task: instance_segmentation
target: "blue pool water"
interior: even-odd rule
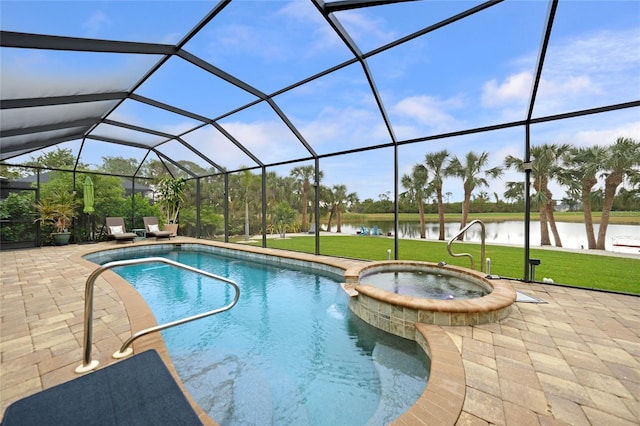
[[[360,278],[361,284],[367,284],[393,293],[420,298],[443,299],[447,300],[456,299],[466,299],[477,298],[487,295],[489,291],[468,279],[437,273],[412,270],[397,270],[399,271],[378,272],[370,274]]]
[[[240,302],[230,311],[164,331],[163,335],[175,367],[191,395],[210,416],[222,425],[386,425],[407,410],[423,392],[428,378],[429,360],[415,342],[390,335],[366,324],[348,310],[348,298],[339,286],[339,277],[247,261],[195,251],[179,251],[145,254],[145,256],[162,256],[236,281],[241,289]],[[158,263],[117,268],[116,272],[129,281],[146,300],[159,324],[216,308],[229,303],[233,297],[233,290],[219,282],[167,265]]]

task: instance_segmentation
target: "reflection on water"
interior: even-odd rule
[[[485,222],[486,243],[524,245],[524,221]],[[629,240],[635,240],[637,245],[640,241],[640,226],[634,225],[609,224],[607,229],[606,250],[627,253],[639,253],[640,249],[627,247],[613,247],[614,238],[625,237]],[[579,249],[588,247],[584,223],[557,222],[557,227],[564,248]],[[420,239],[420,229],[419,222],[400,222],[398,232],[399,238]],[[540,246],[540,226],[538,221],[532,221],[530,227],[530,236],[531,246]],[[481,238],[481,229],[478,225],[467,230],[465,241],[480,242]],[[439,223],[426,223],[426,235],[427,239],[437,240],[439,232]],[[376,224],[385,235],[393,231],[393,221],[387,222],[363,223],[364,226],[371,227]],[[449,239],[459,231],[460,223],[445,223],[445,239]],[[342,234],[356,234],[360,229],[360,224],[342,224]],[[594,229],[597,236],[599,226],[595,224]],[[550,233],[552,242],[554,237]]]

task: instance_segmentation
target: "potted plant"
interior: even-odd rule
[[[73,194],[60,190],[56,190],[48,197],[35,204],[35,207],[38,212],[38,216],[35,221],[44,224],[53,224],[57,232],[51,233],[56,245],[63,245],[68,244],[71,235],[68,230],[73,218],[76,217],[76,201]]]
[[[165,177],[158,182],[158,188],[160,208],[166,219],[166,224],[164,229],[170,231],[173,235],[177,235],[178,225],[177,221],[179,212],[183,201],[183,194],[186,184],[186,182],[184,178]]]

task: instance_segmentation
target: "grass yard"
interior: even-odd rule
[[[552,278],[555,283],[585,288],[594,288],[636,294],[640,294],[640,259],[627,258],[595,254],[580,253],[550,249],[531,248],[530,258],[541,259],[541,265],[536,268],[536,280],[541,282],[544,277]],[[320,254],[371,260],[387,260],[387,249],[394,250],[394,240],[386,237],[354,236],[338,236],[333,235],[320,237]],[[447,253],[446,242],[413,240],[399,240],[399,259],[437,262],[445,260],[448,264],[466,267],[470,267],[470,260],[465,257],[452,257]],[[520,279],[524,278],[524,249],[517,247],[486,245],[486,257],[491,258],[491,274]],[[295,236],[285,239],[267,239],[267,247],[311,253],[315,253],[315,239],[311,236]],[[454,253],[469,252],[476,260],[476,269],[480,270],[480,245],[455,241],[451,248]]]

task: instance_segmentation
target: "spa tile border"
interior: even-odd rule
[[[402,261],[372,262],[361,268],[354,267],[345,273],[345,288],[351,296],[350,307],[355,314],[370,324],[383,330],[405,338],[414,339],[414,322],[447,326],[456,325],[476,325],[496,322],[507,317],[517,296],[516,292],[507,280],[486,279],[485,274],[457,267],[449,266],[442,267],[430,262]],[[360,277],[371,271],[386,271],[398,266],[402,267],[434,269],[444,269],[447,274],[470,280],[492,291],[481,298],[461,300],[441,300],[411,297],[390,292],[368,285],[360,285],[358,281]]]

